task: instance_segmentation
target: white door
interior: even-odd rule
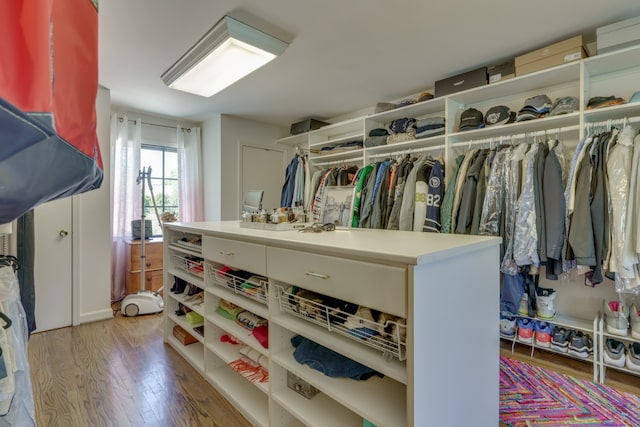
[[[34,263],[36,332],[70,326],[72,321],[72,197],[67,197],[62,199],[46,203],[35,208],[34,222],[35,230],[35,259]]]
[[[241,189],[239,201],[241,201],[246,191],[251,190],[263,190],[264,192],[262,205],[264,209],[271,210],[280,207],[280,203],[282,188],[284,181],[284,169],[285,155],[284,151],[273,149],[268,149],[245,145],[241,146]]]

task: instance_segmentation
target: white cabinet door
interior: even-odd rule
[[[37,332],[69,326],[72,325],[72,197],[67,197],[62,199],[42,204],[35,209],[35,260],[34,265],[35,287],[35,313]]]

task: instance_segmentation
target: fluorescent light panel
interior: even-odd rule
[[[169,87],[206,97],[209,97],[229,86],[272,60],[283,52],[289,44],[226,15],[186,53],[162,75],[162,79]]]

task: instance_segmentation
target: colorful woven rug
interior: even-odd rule
[[[640,397],[628,393],[624,393],[607,386],[582,380],[504,357],[500,357],[500,422],[512,427],[557,426],[630,426],[635,427],[640,426]]]

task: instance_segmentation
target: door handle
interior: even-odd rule
[[[65,238],[63,237],[67,237],[69,233],[68,230],[62,229],[59,232],[59,236]]]

